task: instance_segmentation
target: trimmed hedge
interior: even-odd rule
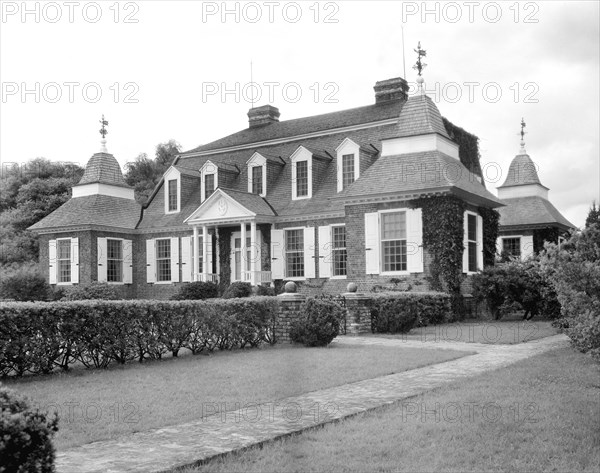
[[[272,297],[254,297],[242,299],[199,301],[152,301],[144,300],[118,301],[26,302],[7,302],[0,307],[0,376],[47,373],[58,367],[67,370],[74,362],[80,362],[87,367],[104,368],[114,362],[122,364],[135,360],[160,359],[167,351],[176,356],[181,348],[189,348],[194,354],[207,350],[255,347],[264,342],[275,343],[274,328],[279,302]]]
[[[375,296],[370,302],[371,310],[371,321],[373,333],[408,333],[413,327],[445,323],[450,319],[452,312],[450,295],[443,293],[427,292],[429,293],[386,293]]]
[[[55,450],[51,440],[58,428],[58,418],[56,414],[50,417],[36,409],[31,408],[27,399],[13,391],[0,386],[0,473],[47,473],[54,471]]]
[[[213,298],[218,298],[218,284],[211,282],[195,281],[181,286],[178,292],[170,298],[173,300],[201,300]]]
[[[335,302],[310,298],[301,305],[301,312],[305,317],[293,323],[290,330],[290,337],[292,341],[305,344],[304,345],[309,347],[326,346],[338,335],[341,321],[344,319],[344,312],[341,306]]]

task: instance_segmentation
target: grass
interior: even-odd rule
[[[413,329],[407,334],[390,335],[386,334],[378,334],[373,336],[388,338],[398,338],[413,341],[429,341],[433,342],[444,341],[452,341],[470,343],[499,344],[513,344],[525,342],[558,334],[558,330],[551,326],[552,322],[547,320],[536,320],[524,321],[519,318],[511,318],[499,321],[474,319],[451,324],[433,325]]]
[[[185,422],[201,418],[208,403],[225,403],[227,410],[235,408],[235,403],[266,402],[356,381],[399,372],[464,356],[469,352],[405,348],[342,346],[334,344],[327,348],[306,348],[299,346],[269,346],[258,349],[217,352],[210,355],[186,356],[162,361],[113,367],[107,370],[78,370],[41,377],[35,377],[7,381],[6,385],[30,397],[35,405],[48,410],[58,410],[60,416],[59,429],[55,444],[60,449],[146,430]]]
[[[365,471],[424,472],[529,472],[564,471],[600,472],[600,367],[588,357],[569,348],[555,350],[480,376],[467,382],[458,382],[399,403],[243,451],[214,459],[196,468],[185,469],[185,473],[222,472],[361,472]]]

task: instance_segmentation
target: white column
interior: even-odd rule
[[[248,270],[246,246],[246,222],[241,223],[241,280],[245,282],[245,272]]]
[[[214,271],[217,276],[217,278],[220,273],[220,252],[219,235],[219,231],[218,227],[215,227],[216,248],[216,266],[215,271]]]
[[[193,225],[193,262],[192,266],[193,268],[193,272],[192,281],[198,281],[199,263],[199,248],[198,237],[199,239],[198,229],[197,225]]]
[[[202,254],[203,256],[203,272],[204,276],[203,280],[208,282],[208,269],[207,258],[208,248],[207,248],[209,236],[208,232],[208,228],[205,224],[205,226],[202,226],[203,236]]]
[[[250,281],[253,286],[257,284],[256,280],[257,272],[257,257],[258,253],[256,250],[256,244],[257,240],[256,236],[257,229],[256,222],[252,220],[251,225],[251,261],[250,263],[251,279]]]

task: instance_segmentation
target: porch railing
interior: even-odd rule
[[[198,273],[197,276],[197,281],[199,281],[217,283],[219,282],[218,274],[212,273],[207,273],[209,274],[203,273]]]
[[[272,282],[272,278],[271,271],[245,271],[243,274],[243,280],[246,282],[251,282],[253,273],[254,273],[255,277],[255,284],[268,283]]]

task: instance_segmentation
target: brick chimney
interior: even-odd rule
[[[375,93],[375,99],[376,103],[380,103],[392,100],[400,99],[407,100],[408,96],[407,94],[409,87],[407,81],[404,79],[399,77],[376,82],[374,87]]]
[[[270,105],[266,105],[250,109],[248,113],[249,123],[249,128],[251,128],[270,124],[279,121],[280,112],[277,108]]]

